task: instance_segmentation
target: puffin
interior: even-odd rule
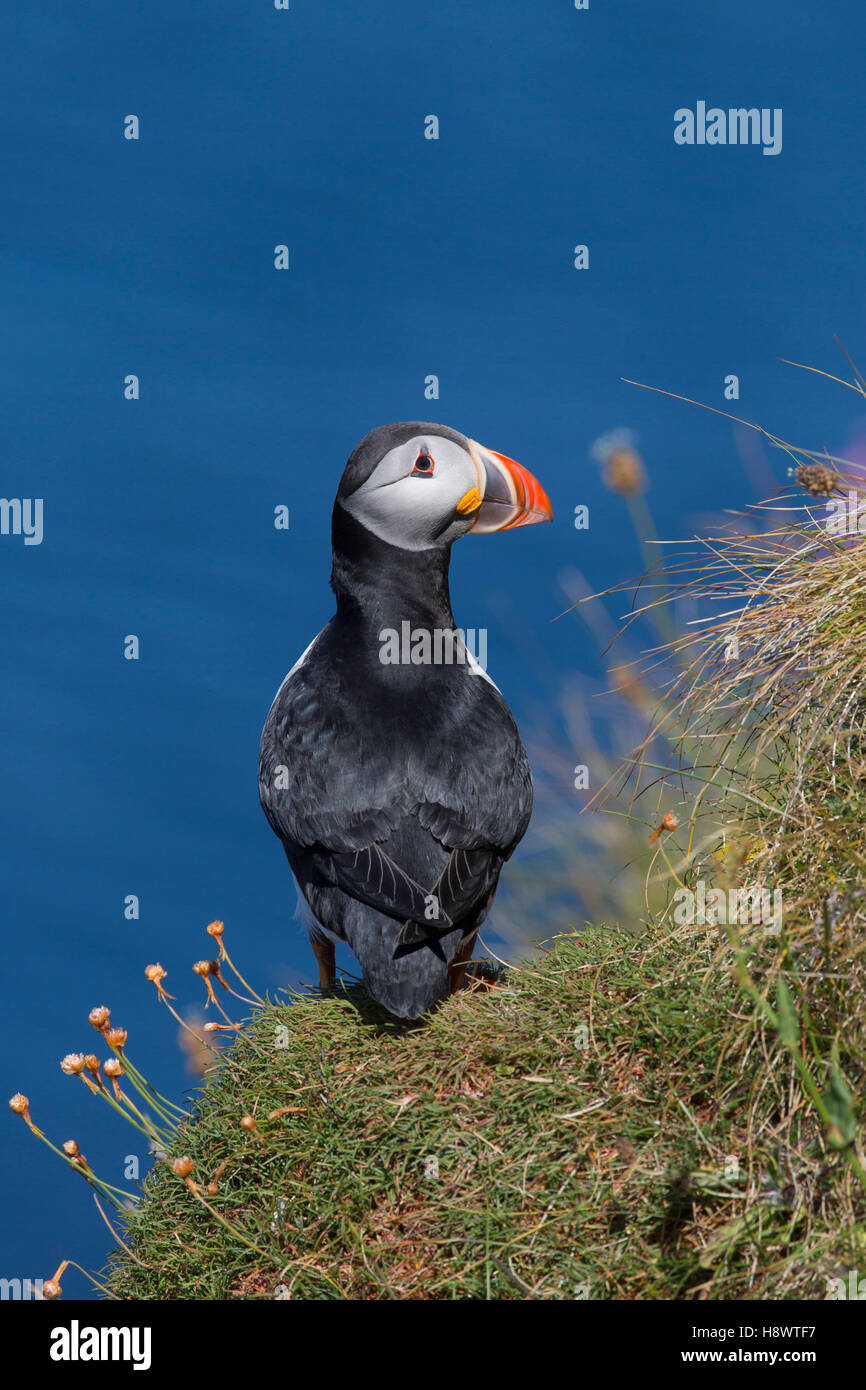
[[[506,700],[467,646],[452,613],[449,589],[450,552],[455,540],[552,520],[551,503],[537,479],[522,465],[445,425],[406,421],[375,428],[356,446],[343,471],[332,512],[333,588],[337,611],[288,672],[271,706],[261,738],[258,778],[261,807],[284,849],[294,877],[323,992],[336,985],[335,942],[345,942],[357,957],[367,994],[398,1019],[416,1020],[460,986],[481,925],[489,912],[502,868],[527,830],[532,808],[532,781],[527,755]]]

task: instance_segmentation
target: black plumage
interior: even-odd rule
[[[383,629],[454,630],[448,583],[450,542],[409,550],[375,535],[345,505],[390,450],[421,434],[467,444],[463,436],[441,426],[414,423],[375,430],[349,459],[333,509],[333,585],[337,612],[278,691],[262,734],[259,770],[260,800],[268,820],[282,842],[300,891],[312,914],[311,937],[320,959],[324,940],[346,941],[358,958],[369,993],[396,1016],[417,1018],[449,989],[449,967],[467,957],[493,898],[501,868],[527,829],[533,794],[528,760],[506,701],[492,682],[470,664],[383,664],[380,658]]]

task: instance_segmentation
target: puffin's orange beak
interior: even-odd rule
[[[508,457],[470,440],[470,451],[478,473],[478,488],[470,490],[458,505],[458,510],[466,513],[478,508],[471,530],[482,534],[529,525],[553,519],[552,507],[546,493],[537,480],[525,467]]]

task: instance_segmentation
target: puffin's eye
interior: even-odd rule
[[[413,470],[413,475],[424,475],[429,476],[433,473],[435,464],[433,458],[424,446],[416,459]]]

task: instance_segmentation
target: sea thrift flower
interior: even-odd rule
[[[660,823],[653,831],[650,837],[650,843],[655,843],[664,831],[671,831],[676,829],[679,824],[679,819],[675,813],[669,811],[664,814]]]
[[[100,1059],[94,1054],[87,1054],[84,1058],[84,1067],[95,1079],[96,1085],[86,1076],[84,1070],[79,1073],[91,1088],[94,1092],[105,1089],[100,1072]]]
[[[64,1260],[60,1265],[52,1278],[44,1282],[42,1285],[41,1295],[43,1299],[53,1299],[61,1296],[62,1290],[59,1281],[69,1262]]]
[[[624,496],[642,492],[646,489],[646,476],[641,458],[633,448],[621,446],[611,450],[607,455],[604,462],[603,481],[611,491]]]
[[[104,1036],[107,1043],[113,1050],[119,1051],[125,1046],[127,1039],[127,1031],[120,1027],[116,1027],[106,1030]]]
[[[223,945],[222,938],[224,930],[224,923],[216,919],[207,926],[206,931],[218,941],[220,959],[225,958],[225,949]]]
[[[194,1168],[194,1162],[189,1156],[183,1156],[173,1160],[172,1165],[172,1170],[176,1175],[186,1179],[192,1172]]]
[[[230,988],[221,973],[219,960],[214,960],[209,962],[209,973],[217,978],[224,989],[228,992],[232,992]]]
[[[224,1160],[219,1164],[206,1188],[208,1195],[213,1196],[218,1195],[219,1189],[219,1181],[228,1165],[228,1160]]]
[[[85,1172],[89,1171],[89,1166],[85,1157],[80,1151],[78,1144],[75,1140],[67,1140],[62,1146],[65,1153],[74,1163],[80,1169]]]
[[[116,1058],[110,1058],[104,1064],[104,1069],[106,1077],[112,1081],[115,1098],[119,1102],[123,1100],[123,1095],[119,1086],[119,1078],[124,1075],[124,1069],[120,1061]]]
[[[259,1131],[254,1116],[247,1115],[243,1117],[240,1122],[241,1127],[246,1133],[250,1134],[264,1147],[266,1147],[266,1141]]]
[[[65,1074],[72,1075],[80,1074],[83,1070],[85,1065],[85,1058],[83,1054],[67,1054],[62,1060],[60,1064],[61,1069]]]
[[[195,963],[192,968],[194,972],[203,979],[207,990],[208,998],[208,1004],[212,1002],[216,1003],[216,998],[209,977],[211,970],[211,963],[203,960]]]
[[[19,1092],[9,1099],[9,1105],[11,1110],[22,1117],[32,1132],[39,1137],[45,1137],[32,1120],[29,1109],[29,1101],[27,1097]]]
[[[224,925],[222,921],[216,920],[208,925],[206,929],[209,935],[217,940],[219,948],[219,960],[226,962],[253,999],[243,1001],[251,1004],[254,1000],[261,1004],[265,1003],[249,985],[234,965],[229,956],[223,941]],[[212,971],[232,994],[236,993],[224,981],[218,971]],[[243,997],[237,994],[238,999]]]
[[[158,994],[161,999],[165,1000],[172,997],[164,990],[161,982],[166,977],[167,973],[159,963],[146,966],[144,973],[147,979],[154,983]]]
[[[110,1010],[105,1006],[97,1006],[92,1009],[88,1016],[88,1020],[95,1029],[100,1032],[104,1031],[109,1024],[110,1020]]]

